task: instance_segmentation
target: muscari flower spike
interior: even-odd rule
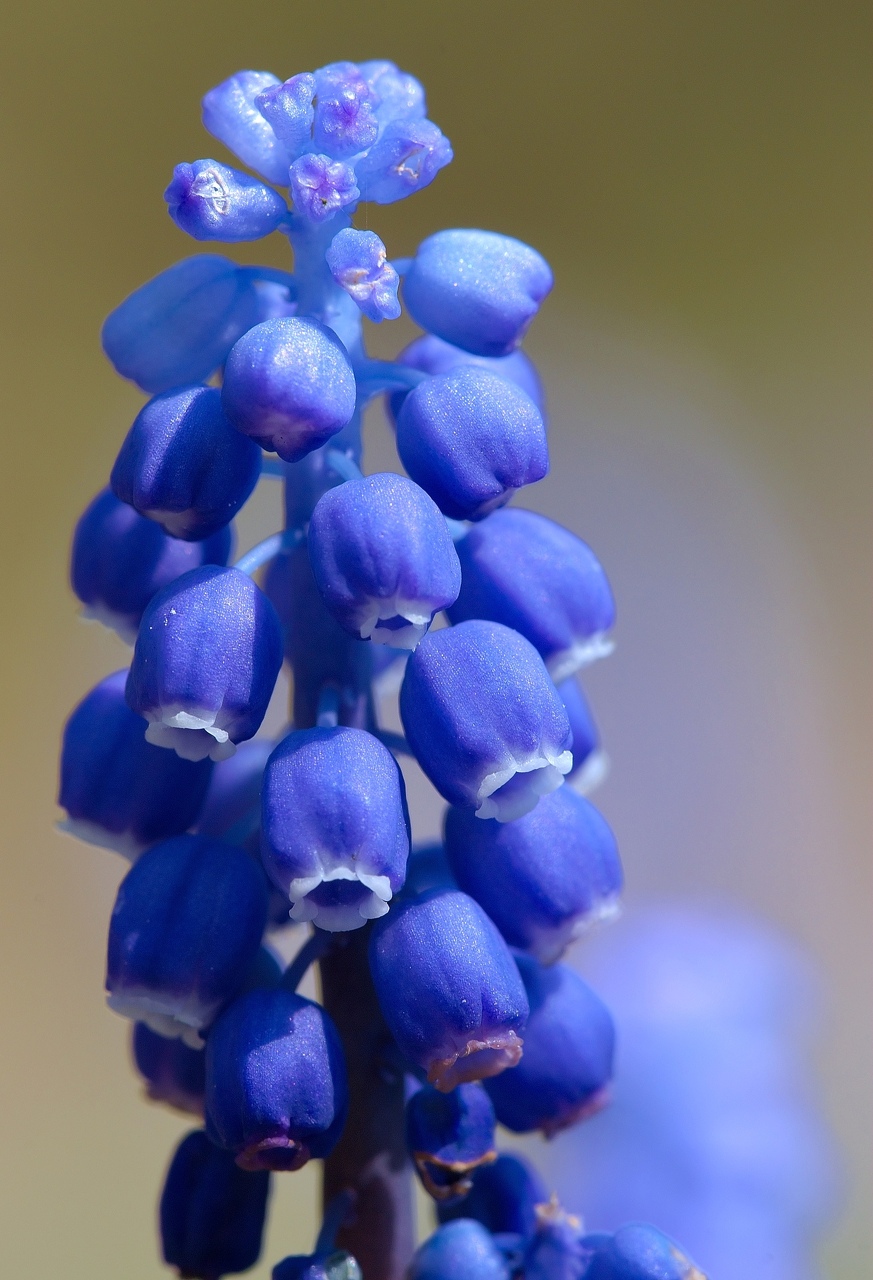
[[[129,708],[125,700],[126,669],[104,678],[76,708],[65,725],[61,758],[59,803],[68,814],[61,828],[83,840],[112,849],[133,860],[150,845],[169,837],[182,834],[197,820],[210,781],[211,761],[190,762],[156,747],[145,739],[146,722]]]
[[[494,1076],[517,1064],[521,1056],[528,1005],[521,977],[502,937],[479,906],[464,893],[436,889],[402,902],[375,926],[370,943],[370,968],[384,1018],[402,1053],[427,1073],[428,1082],[446,1093],[461,1084]]]
[[[529,1002],[530,1012],[525,1033],[525,1053],[516,1067],[486,1084],[499,1122],[516,1133],[541,1130],[547,1138],[595,1113],[608,1101],[608,1087],[612,1074],[615,1034],[612,1020],[604,1004],[573,970],[560,963],[547,968],[525,955],[516,958]]]
[[[201,1031],[208,1027],[225,1003],[239,990],[258,951],[267,917],[267,890],[262,870],[243,850],[202,836],[186,835],[161,842],[143,854],[121,883],[110,922],[106,980],[108,1006],[123,1016],[142,1021],[162,1035],[181,1037],[194,1048],[202,1045]]]
[[[261,455],[257,447],[234,430],[224,413],[219,389],[200,385],[158,395],[139,412],[123,444],[110,475],[114,495],[163,527],[173,537],[195,541],[211,537],[229,523],[249,497],[260,475]]]
[[[127,704],[148,721],[146,738],[157,746],[170,748],[187,760],[222,759],[234,753],[236,743],[252,738],[263,720],[283,660],[281,626],[271,603],[247,575],[237,570],[207,566],[183,575],[153,598],[143,618],[126,687]]]
[[[480,817],[512,822],[534,808],[541,797],[559,787],[572,765],[569,724],[563,704],[536,650],[521,635],[497,623],[471,621],[427,635],[409,659],[400,696],[400,711],[409,744],[420,765],[441,794],[453,804],[474,809]]]
[[[534,401],[515,383],[477,366],[462,366],[446,373],[428,377],[406,396],[397,418],[397,449],[410,477],[430,494],[442,511],[451,518],[479,520],[508,501],[517,489],[544,478],[548,470],[549,460],[544,421]]]
[[[82,515],[74,532],[70,572],[71,584],[83,607],[83,616],[109,626],[127,643],[133,644],[146,606],[157,592],[187,571],[205,564],[227,565],[233,542],[230,526],[225,525],[210,537],[196,543],[169,536],[152,520],[143,517],[128,504],[120,500],[107,488],[97,495]]]
[[[211,1138],[233,1154],[243,1169],[299,1170],[310,1158],[323,1158],[331,1152],[342,1132],[348,1105],[348,1089],[342,1044],[330,1018],[320,1006],[280,986],[271,990],[256,990],[233,1001],[211,1029],[206,1047],[206,1127]]]
[[[403,884],[409,850],[409,824],[403,779],[393,755],[376,737],[360,729],[347,727],[317,728],[290,733],[274,750],[266,766],[262,786],[262,856],[267,873],[288,898],[293,921],[309,920],[327,931],[348,931],[384,915],[394,894]]]
[[[435,614],[455,600],[461,585],[459,558],[442,514],[426,493],[406,477],[384,473],[352,480],[328,490],[315,507],[310,524],[308,544],[314,575],[326,606],[341,625],[358,638],[412,650],[429,628]]]
[[[194,1130],[184,1137],[177,1148],[167,1173],[159,1207],[159,1220],[164,1260],[170,1266],[176,1267],[180,1276],[204,1280],[218,1280],[223,1276],[248,1270],[260,1257],[270,1186],[270,1175],[268,1171],[247,1172],[239,1168],[231,1155],[214,1145],[202,1130]]]
[[[437,1202],[455,1200],[471,1191],[473,1173],[496,1159],[494,1132],[496,1122],[493,1107],[487,1094],[479,1083],[460,1084],[448,1094],[426,1085],[412,1095],[406,1103],[406,1143],[424,1187]]]
[[[528,953],[545,965],[558,959],[570,943],[595,922],[615,916],[623,880],[616,841],[606,821],[589,802],[565,786],[540,800],[535,809],[514,822],[479,821],[471,809],[449,808],[445,825],[445,844],[449,862],[460,888],[478,901],[511,946]]]
[[[513,627],[535,645],[556,684],[562,683],[581,667],[612,652],[613,644],[608,634],[615,622],[615,609],[611,590],[601,565],[587,545],[569,531],[538,513],[516,508],[499,512],[472,529],[457,547],[463,573],[461,593],[449,613],[453,623],[483,617]]]

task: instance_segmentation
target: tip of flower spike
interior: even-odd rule
[[[449,1093],[459,1085],[493,1077],[507,1069],[516,1066],[521,1059],[523,1051],[523,1040],[512,1030],[478,1040],[470,1039],[458,1053],[431,1062],[428,1068],[427,1081],[441,1092]]]

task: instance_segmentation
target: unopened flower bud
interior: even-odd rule
[[[179,228],[198,240],[216,240],[228,242],[256,240],[269,235],[287,217],[288,211],[284,200],[270,187],[242,172],[209,158],[189,163],[180,163],[175,168],[172,180],[164,194],[170,215]]]
[[[554,283],[548,263],[534,249],[511,237],[483,230],[459,229],[439,231],[421,243],[404,282],[404,299],[415,322],[450,343],[482,356],[502,356],[508,354],[520,341]]]
[[[367,317],[375,323],[400,317],[401,309],[397,297],[399,277],[393,266],[388,262],[384,244],[374,232],[345,227],[334,238],[325,255],[328,266],[334,279],[349,295]]]
[[[287,184],[287,173],[291,158],[288,152],[256,105],[258,96],[282,84],[272,73],[244,70],[235,74],[208,92],[202,100],[202,117],[205,128],[222,142],[247,165],[254,169],[270,182],[280,185]]]
[[[131,1046],[134,1063],[145,1082],[147,1096],[151,1101],[160,1102],[178,1110],[202,1117],[205,1091],[205,1055],[202,1049],[192,1048],[179,1038],[168,1038],[154,1031],[144,1022],[135,1022],[132,1033]]]
[[[489,1232],[479,1223],[469,1219],[462,1219],[442,1226],[418,1248],[409,1267],[408,1280],[462,1280],[510,1280],[510,1269]]]
[[[407,118],[390,122],[379,139],[354,166],[362,200],[388,204],[405,198],[430,184],[440,170],[451,162],[453,155],[450,142],[433,122],[426,119]]]
[[[544,416],[545,409],[543,388],[535,366],[526,353],[518,349],[505,356],[491,357],[476,355],[430,334],[423,334],[408,345],[397,358],[399,364],[433,375],[443,374],[462,367],[472,366],[484,369],[516,385],[530,397]],[[392,393],[388,398],[390,410],[395,420],[409,391],[401,390]]]

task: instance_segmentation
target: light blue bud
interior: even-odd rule
[[[279,79],[271,73],[245,70],[237,73],[209,91],[202,100],[202,117],[205,128],[222,142],[244,162],[268,181],[279,185],[286,184],[291,157],[288,152],[256,105],[258,96],[280,85]]]
[[[173,178],[164,194],[170,216],[181,229],[197,240],[244,241],[259,239],[273,232],[287,216],[288,211],[284,201],[275,191],[240,171],[210,159],[175,166]]]

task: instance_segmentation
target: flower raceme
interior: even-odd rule
[[[65,730],[60,796],[72,832],[137,859],[122,882],[110,924],[106,983],[111,1007],[134,1021],[133,1056],[150,1098],[204,1117],[206,1129],[185,1137],[171,1163],[160,1209],[165,1259],[184,1275],[210,1280],[249,1267],[259,1254],[270,1173],[325,1159],[326,1185],[340,1189],[313,1250],[278,1263],[275,1280],[360,1280],[353,1241],[369,1280],[399,1280],[409,1261],[400,1194],[406,1085],[406,1144],[446,1221],[410,1262],[410,1280],[581,1279],[581,1258],[598,1278],[655,1277],[664,1249],[649,1237],[581,1237],[571,1216],[542,1211],[546,1190],[519,1160],[494,1152],[495,1117],[514,1130],[556,1132],[601,1104],[612,1069],[613,1025],[601,1001],[557,958],[581,929],[612,912],[622,884],[619,857],[606,821],[576,793],[602,770],[597,731],[574,673],[609,650],[614,608],[607,577],[586,543],[542,516],[505,504],[550,467],[542,386],[520,343],[552,285],[550,267],[531,246],[488,230],[448,229],[427,237],[409,260],[393,260],[377,233],[352,225],[359,203],[392,204],[427,186],[453,157],[416,79],[387,61],[338,62],[283,79],[243,69],[204,95],[203,124],[246,168],[208,157],[178,164],[164,195],[172,222],[194,240],[230,243],[287,235],[294,269],[240,265],[217,253],[193,254],[141,286],[107,317],[101,338],[110,362],[149,396],[121,445],[108,489],[93,500],[75,531],[72,586],[87,612],[135,644],[129,671],[108,676],[74,711]],[[403,777],[395,757],[409,753],[450,806],[444,843],[413,853]],[[262,475],[283,479],[286,525],[229,566],[233,521]],[[406,475],[363,473],[362,411],[384,395]],[[362,322],[397,319],[403,307],[425,331],[391,362],[369,357]],[[283,975],[263,942],[266,927],[312,931]],[[292,725],[261,730],[284,663],[293,681]],[[405,737],[381,726],[382,702],[406,660],[398,706]],[[308,964],[322,960],[323,1006],[295,993]]]

